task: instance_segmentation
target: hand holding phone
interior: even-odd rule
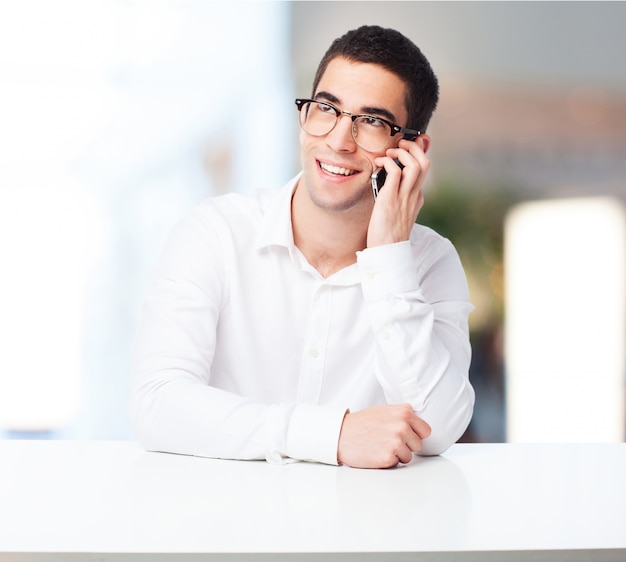
[[[371,182],[374,200],[376,200],[378,193],[382,187],[387,177],[387,172],[384,168],[380,168],[374,171],[371,177]],[[420,135],[419,131],[414,134],[405,134],[403,137],[404,140],[415,141]],[[394,161],[402,170],[404,166],[398,159],[394,159]]]
[[[374,159],[373,166],[386,167],[386,170],[377,170],[372,174],[371,181],[374,203],[367,233],[367,248],[408,240],[417,217],[424,203],[422,187],[429,170],[429,161],[426,155],[431,139],[426,135],[421,135],[413,143],[405,139],[400,140],[397,147],[389,148],[383,156]],[[377,199],[385,178],[389,173],[393,179],[385,183],[393,182],[386,187],[391,191],[384,193],[382,197]],[[396,170],[393,165],[399,165]]]
[[[379,168],[373,172],[371,178],[371,182],[374,200],[376,200],[378,195],[379,190],[381,189],[387,177],[387,171],[383,168]],[[398,159],[394,159],[394,161],[402,170],[404,167]]]

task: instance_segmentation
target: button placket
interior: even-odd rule
[[[324,361],[331,316],[331,309],[332,287],[326,284],[321,284],[317,289],[311,303],[306,339],[303,349],[303,353],[298,391],[298,401],[303,403],[318,404],[320,396],[324,373]]]

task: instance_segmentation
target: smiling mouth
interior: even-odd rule
[[[326,172],[331,174],[336,175],[347,177],[358,173],[358,171],[328,164],[319,162],[320,168]]]

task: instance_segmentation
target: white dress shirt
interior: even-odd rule
[[[472,307],[462,266],[451,243],[427,227],[415,224],[409,241],[358,251],[355,263],[325,279],[308,263],[293,242],[290,202],[299,175],[280,190],[260,190],[250,196],[231,194],[205,200],[173,230],[156,272],[155,285],[145,304],[135,342],[131,417],[138,439],[146,449],[202,456],[238,459],[263,459],[277,463],[298,459],[336,464],[338,439],[344,414],[378,404],[408,403],[432,427],[432,434],[424,442],[421,454],[440,454],[462,435],[472,415],[475,394],[467,378],[471,354],[467,319]]]

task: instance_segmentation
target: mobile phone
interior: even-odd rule
[[[384,168],[380,168],[375,170],[371,176],[371,183],[374,199],[376,200],[377,196],[385,181],[387,176],[387,172]],[[398,159],[394,159],[394,161],[402,170],[404,167]]]
[[[372,173],[371,179],[371,183],[373,194],[374,200],[376,200],[377,196],[385,181],[387,176],[387,171],[383,168],[379,168]],[[420,133],[416,131],[416,134],[406,133],[402,136],[404,140],[415,141],[420,135]],[[398,159],[394,159],[394,161],[402,170],[404,166]]]

